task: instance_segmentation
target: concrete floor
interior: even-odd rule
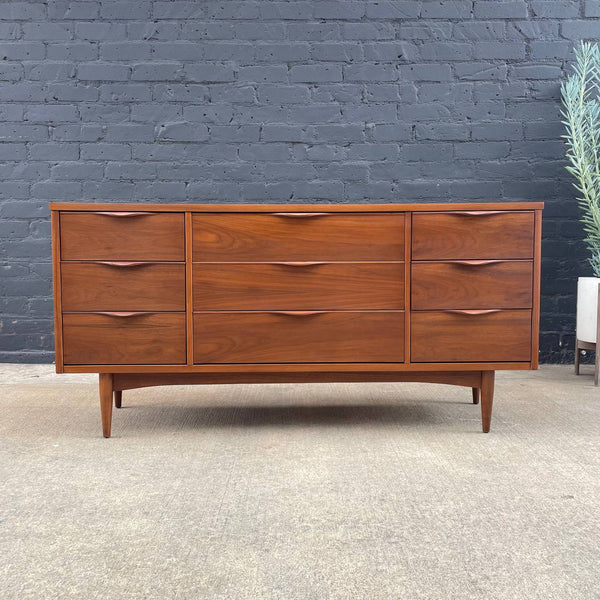
[[[232,386],[151,388],[124,393],[124,408],[114,414],[112,439],[101,439],[96,376],[53,376],[50,366],[0,366],[0,599],[303,599],[599,599],[600,388],[593,388],[591,374],[575,378],[570,367],[545,367],[537,372],[502,373],[498,377],[491,434],[481,434],[479,408],[471,404],[471,390],[425,384],[367,384]]]

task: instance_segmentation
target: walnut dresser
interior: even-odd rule
[[[541,203],[340,205],[165,205],[52,203],[51,208],[54,269],[56,372],[98,372],[103,436],[110,437],[113,401],[120,408],[123,390],[157,385],[239,383],[412,381],[444,383],[470,387],[474,404],[481,402],[483,432],[490,431],[495,369],[537,369],[538,355]]]

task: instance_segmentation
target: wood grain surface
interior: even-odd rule
[[[87,313],[63,313],[64,359],[66,364],[172,364],[185,363],[186,357],[185,332],[185,313],[160,313],[140,314],[126,317]]]
[[[405,309],[403,357],[408,359],[411,338],[415,349],[436,337],[438,327],[419,329],[419,308],[440,313],[440,309],[529,308],[533,311],[507,310],[514,316],[525,311],[530,315],[530,354],[537,353],[537,327],[541,218],[542,203],[350,205],[198,205],[53,203],[52,208],[63,211],[53,224],[57,314],[57,369],[61,370],[62,311],[69,322],[63,329],[68,333],[75,320],[87,316],[70,314],[71,310],[147,311],[170,310],[179,293],[161,277],[151,277],[146,286],[136,281],[141,276],[119,277],[124,285],[111,284],[109,276],[90,275],[87,290],[84,274],[74,262],[72,272],[67,273],[66,299],[61,298],[61,257],[88,264],[92,261],[186,261],[187,359],[166,363],[163,351],[134,362],[119,355],[123,331],[136,331],[132,321],[152,316],[126,317],[89,316],[93,319],[120,319],[119,325],[100,325],[102,344],[106,331],[118,330],[110,360],[93,356],[88,363],[75,362],[72,353],[65,368],[68,372],[103,371],[112,364],[116,373],[130,365],[140,372],[170,371],[234,373],[237,367],[247,373],[276,368],[283,372],[326,372],[334,367],[344,372],[386,369],[387,358],[361,364],[325,353],[309,362],[281,362],[281,353],[274,352],[268,362],[254,363],[251,353],[245,365],[220,363],[192,364],[194,345],[199,339],[191,326],[199,317],[192,310],[268,310],[384,311],[388,309]],[[455,358],[429,358],[432,362],[413,365],[394,361],[389,368],[398,371],[445,369],[516,368],[535,366],[531,357],[524,358],[520,350],[508,358],[477,351],[475,359],[462,355],[465,362],[457,364]],[[536,245],[533,284],[528,291],[524,284],[528,277],[525,264],[499,263],[478,267],[448,266],[447,260],[531,259]],[[391,278],[391,269],[398,269],[403,259],[410,260],[411,254],[431,263],[416,262],[404,271],[402,304],[387,304],[399,283]],[[198,237],[194,227],[206,219],[213,224],[200,235],[202,243],[215,258],[214,262],[201,256],[206,272],[191,260],[196,256]],[[496,316],[443,313],[448,318],[492,323]],[[348,271],[345,276],[332,265],[297,266],[271,265],[267,262],[289,263],[306,262],[336,263]],[[228,277],[220,277],[219,262],[222,266],[237,262],[257,261],[254,265],[237,265]],[[326,315],[286,316],[290,319],[317,319]],[[489,338],[483,324],[472,337]],[[276,269],[289,269],[290,275],[275,276]],[[222,232],[211,219],[225,220]],[[468,334],[460,343],[472,349]],[[104,294],[109,303],[95,304]],[[314,274],[329,268],[328,277]],[[100,284],[88,297],[93,281]],[[122,218],[113,213],[136,213]],[[256,329],[258,347],[263,339]],[[120,304],[111,304],[114,297],[120,297]],[[442,338],[441,347],[453,344]],[[472,325],[461,325],[467,334]],[[184,212],[189,224],[184,228]],[[535,229],[532,215],[536,211]],[[317,213],[307,217],[301,213]]]
[[[463,259],[533,259],[534,241],[534,212],[458,211],[438,213],[414,213],[412,217],[412,260]]]
[[[315,314],[280,314],[272,312],[203,312],[194,314],[194,363],[221,363],[362,362],[403,362],[404,335],[404,313],[400,311],[347,311],[343,312],[322,312]]]
[[[179,213],[144,213],[141,209],[138,215],[116,210],[114,215],[96,213],[76,212],[66,212],[60,214],[61,248],[61,260],[137,260],[160,261],[185,261],[184,242],[184,215]],[[128,216],[115,216],[120,213]]]
[[[440,309],[531,308],[533,291],[533,261],[503,261],[487,263],[435,262],[413,262],[412,267],[412,294],[411,305],[413,310]]]
[[[62,303],[64,311],[185,311],[185,264],[161,263],[136,263],[127,266],[80,262],[63,262],[61,266],[62,282]]]
[[[404,305],[404,263],[398,262],[332,262],[326,263],[284,263],[280,264],[266,263],[194,263],[193,276],[194,310],[244,310],[327,309],[331,310],[352,309],[402,309]]]
[[[529,361],[531,357],[531,310],[503,310],[483,315],[439,311],[413,312],[411,316],[411,355],[413,363],[424,362],[476,362]]]
[[[296,214],[292,216],[283,213],[273,214],[194,214],[193,219],[193,261],[303,261],[404,260],[404,215],[396,213],[333,214],[325,213]]]

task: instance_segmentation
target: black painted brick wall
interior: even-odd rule
[[[160,0],[15,2],[1,0],[0,15],[0,361],[50,361],[53,357],[51,282],[48,201],[271,202],[372,202],[545,200],[542,324],[542,360],[567,361],[572,351],[576,276],[588,273],[573,192],[565,172],[559,112],[559,85],[578,39],[600,37],[600,1],[447,0],[403,1],[164,1]]]

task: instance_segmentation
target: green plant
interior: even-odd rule
[[[562,137],[566,139],[567,149],[567,157],[570,163],[566,168],[575,178],[574,186],[581,195],[577,199],[583,214],[581,218],[586,236],[584,240],[591,254],[589,260],[595,277],[600,277],[600,102],[599,98],[600,88],[600,49],[596,43],[582,42],[575,52],[574,71],[561,86],[561,92],[564,109],[562,113],[567,133]]]

